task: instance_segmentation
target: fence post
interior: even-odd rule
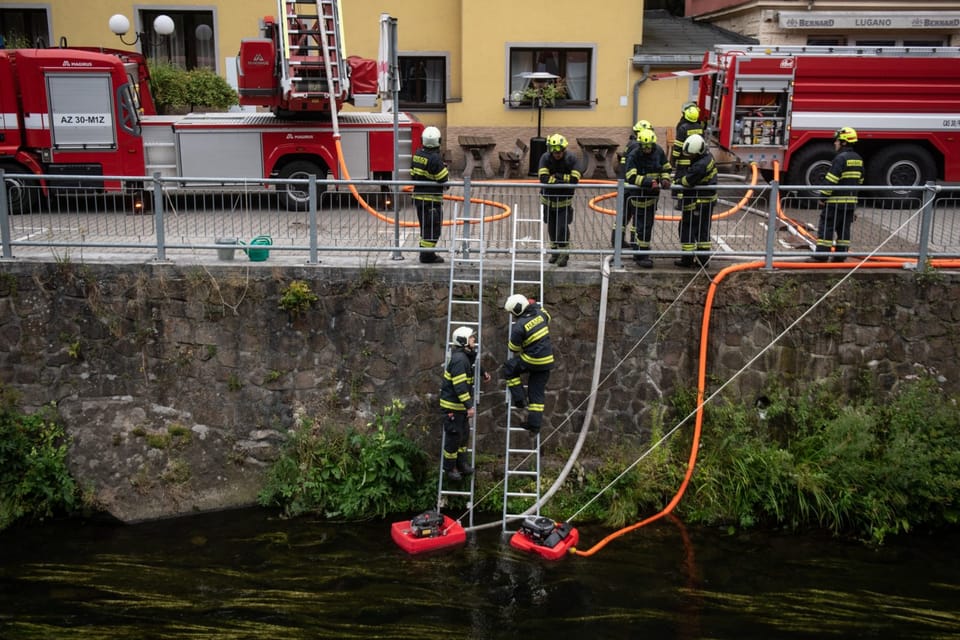
[[[312,173],[309,176],[308,194],[310,203],[308,216],[309,232],[309,251],[308,264],[316,264],[319,262],[318,257],[318,230],[317,226],[318,214],[318,204],[316,175]]]
[[[400,217],[399,213],[400,207],[400,197],[402,190],[401,186],[396,181],[396,176],[391,184],[390,189],[394,222],[394,237],[395,251],[392,253],[391,260],[404,260],[400,247]],[[395,170],[394,174],[398,173]]]
[[[165,248],[165,238],[162,185],[160,172],[154,172],[153,177],[153,199],[157,249],[157,261],[166,261]]]
[[[934,197],[937,189],[934,182],[929,181],[924,185],[923,202],[922,207],[917,270],[927,270],[928,266],[928,255],[930,235],[932,226],[933,208]]]
[[[2,245],[2,254],[0,257],[7,259],[12,258],[11,239],[7,194],[4,169],[0,166],[0,245]]]
[[[778,221],[779,189],[779,185],[778,181],[774,180],[770,182],[771,191],[770,189],[768,224],[765,247],[765,260],[764,269],[772,269]]]
[[[612,268],[620,269],[622,266],[622,251],[624,223],[623,217],[625,209],[624,203],[625,191],[624,180],[622,177],[617,180],[617,193],[615,201],[615,209],[613,237],[614,251]]]

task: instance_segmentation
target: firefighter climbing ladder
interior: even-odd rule
[[[480,376],[481,349],[480,340],[482,320],[483,266],[485,243],[484,207],[480,206],[471,207],[468,197],[464,197],[463,206],[457,206],[454,212],[450,261],[445,365],[449,358],[453,333],[458,326],[470,327],[477,336],[478,346],[477,363],[473,394],[476,411],[470,423],[471,438],[468,451],[471,466],[475,466],[476,425],[480,402]],[[441,468],[438,484],[437,511],[441,510],[447,496],[467,497],[468,526],[473,527],[473,515],[475,484],[474,475],[466,476],[461,482],[448,481],[442,469],[443,453],[441,449]],[[469,487],[465,490],[461,485],[469,483]],[[472,210],[479,211],[477,215],[472,214]]]
[[[339,105],[346,98],[348,78],[343,50],[339,0],[316,0],[312,2],[292,2],[278,0],[278,15],[283,16],[281,23],[281,43],[282,49],[281,82],[285,96],[292,105],[302,102],[318,102],[334,97]]]
[[[514,426],[511,408],[511,397],[508,389],[506,396],[507,408],[504,465],[502,531],[506,534],[510,529],[508,524],[524,517],[524,512],[537,505],[534,515],[539,515],[539,503],[541,495],[540,452],[540,434],[532,435],[520,426]],[[515,208],[513,218],[511,257],[511,295],[517,292],[543,303],[543,261],[544,255],[543,230],[544,226],[539,208],[535,210],[538,216],[534,218],[521,218],[519,210]],[[515,321],[511,313],[510,330]]]

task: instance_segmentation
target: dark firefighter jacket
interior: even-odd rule
[[[538,175],[540,183],[549,185],[560,184],[577,184],[581,176],[578,166],[578,160],[574,154],[568,151],[564,151],[564,155],[559,159],[554,158],[552,153],[548,151],[541,156],[539,163]],[[575,189],[571,188],[557,188],[541,189],[540,202],[550,207],[557,208],[571,206]]]
[[[849,148],[842,148],[840,152],[835,156],[830,169],[825,178],[828,183],[838,187],[833,189],[821,189],[821,195],[825,198],[827,203],[836,204],[857,204],[857,192],[849,189],[843,189],[843,185],[862,185],[864,180],[864,166],[862,158],[857,152]]]
[[[683,189],[680,196],[685,210],[701,203],[715,202],[717,198],[717,192],[716,188],[718,172],[716,168],[713,156],[708,151],[698,157],[690,157],[690,164],[682,168],[678,168],[677,179]]]
[[[477,352],[467,352],[461,347],[453,347],[444,373],[440,391],[440,407],[447,411],[465,411],[473,406],[474,377],[475,373],[474,368]]]
[[[671,174],[671,167],[664,150],[656,143],[650,153],[644,153],[641,147],[638,143],[627,159],[626,172],[624,178],[628,187],[626,195],[631,205],[637,207],[644,207],[655,203],[659,196],[660,190],[659,184],[661,180],[669,179]],[[657,187],[653,186],[654,181],[658,182]]]
[[[515,319],[511,329],[508,347],[510,351],[517,354],[529,368],[538,369],[549,369],[553,368],[554,358],[549,336],[549,330],[550,314],[536,302],[529,304],[525,312]]]
[[[440,148],[433,148],[421,147],[412,158],[411,179],[419,181],[430,181],[436,184],[418,184],[413,187],[413,199],[419,200],[442,201],[443,183],[447,182],[449,175],[448,169],[442,159]]]

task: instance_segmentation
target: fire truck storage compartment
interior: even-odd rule
[[[350,131],[341,129],[341,144],[344,156],[351,179],[373,179],[368,171],[370,164],[369,144],[367,131]]]
[[[261,134],[257,131],[179,130],[177,134],[179,139],[179,158],[182,169],[181,173],[182,177],[214,177],[258,179],[263,177]]]
[[[784,143],[788,101],[788,79],[754,79],[737,81],[735,86],[734,101],[734,138],[731,144],[738,145],[757,146],[770,145],[779,146]]]
[[[46,77],[47,91],[51,116],[52,146],[55,150],[83,150],[116,148],[116,141],[113,114],[113,91],[111,87],[111,76],[107,73],[96,73],[70,74],[48,73]]]

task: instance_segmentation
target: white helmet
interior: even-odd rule
[[[705,152],[706,146],[704,138],[698,134],[692,134],[683,142],[682,151],[684,154],[694,156],[701,155]]]
[[[473,328],[462,326],[456,329],[453,333],[451,342],[451,346],[455,346],[466,347],[469,343],[469,338],[474,335]]]
[[[424,129],[421,139],[422,143],[422,146],[430,148],[439,147],[441,142],[441,132],[437,127],[429,126]]]
[[[505,303],[504,308],[507,311],[511,313],[515,316],[520,316],[526,309],[529,303],[527,297],[522,294],[517,293],[509,296]]]

